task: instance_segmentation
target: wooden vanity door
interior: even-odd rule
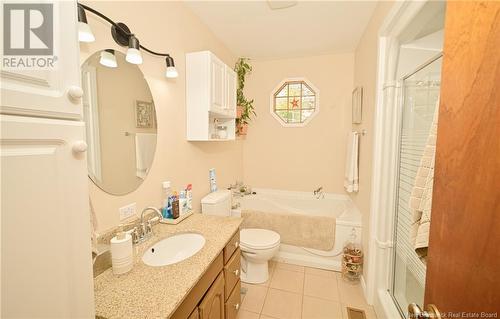
[[[225,319],[224,310],[224,277],[222,272],[212,285],[198,307],[199,311],[199,319]]]

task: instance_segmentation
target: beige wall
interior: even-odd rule
[[[385,1],[379,3],[357,47],[355,55],[354,82],[355,86],[362,86],[364,90],[363,105],[363,119],[361,124],[353,124],[351,129],[359,131],[366,129],[368,134],[362,137],[360,141],[359,184],[359,192],[350,195],[353,201],[362,213],[363,231],[363,247],[368,250],[369,232],[369,224],[371,184],[373,148],[374,126],[374,113],[376,105],[376,86],[377,66],[378,44],[378,31],[393,3]]]
[[[173,187],[179,189],[189,183],[193,183],[194,207],[198,209],[200,198],[209,192],[208,175],[208,168],[215,167],[217,171],[218,185],[225,186],[242,176],[242,147],[240,141],[230,142],[187,142],[185,136],[186,132],[185,87],[185,53],[202,50],[210,50],[229,65],[233,65],[236,58],[181,2],[100,2],[84,2],[116,20],[125,22],[139,38],[142,44],[146,45],[153,50],[168,52],[174,57],[179,74],[178,79],[170,80],[165,78],[165,60],[160,57],[153,57],[143,52],[144,62],[140,67],[150,87],[155,102],[158,120],[158,137],[156,154],[150,173],[142,185],[135,191],[125,196],[112,196],[99,189],[89,179],[91,199],[97,216],[99,232],[120,224],[118,208],[133,202],[137,203],[138,212],[148,205],[160,206],[162,201],[161,181],[172,180]],[[126,49],[115,44],[111,37],[109,25],[87,12],[88,19],[97,41],[90,44],[81,44],[81,62],[96,51],[112,47],[125,53]]]
[[[244,181],[254,187],[260,187],[290,190],[310,191],[322,185],[326,192],[343,193],[343,181],[345,160],[346,138],[349,127],[346,117],[351,115],[346,113],[350,104],[353,81],[354,59],[353,54],[335,54],[291,59],[256,61],[251,61],[253,70],[247,81],[245,93],[248,98],[254,99],[257,116],[250,124],[248,135],[243,144],[243,163]],[[306,126],[297,128],[283,127],[270,113],[270,96],[277,85],[283,80],[292,77],[306,77],[320,92],[320,111]]]

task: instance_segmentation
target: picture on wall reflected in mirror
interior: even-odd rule
[[[152,102],[138,101],[136,101],[135,105],[136,123],[136,127],[139,128],[153,128],[154,126],[154,107]]]

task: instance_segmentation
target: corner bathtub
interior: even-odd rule
[[[280,213],[299,214],[313,216],[330,216],[336,218],[335,240],[333,249],[329,251],[324,251],[290,245],[281,243],[279,253],[272,259],[282,262],[299,265],[319,268],[340,271],[341,267],[341,256],[343,247],[345,243],[350,237],[353,232],[356,234],[356,242],[361,243],[361,216],[358,210],[347,195],[333,194],[325,193],[323,198],[317,199],[312,193],[265,189],[252,189],[257,194],[241,197],[233,196],[233,205],[239,203],[240,207],[232,212],[233,216],[241,216],[241,210],[252,210],[270,213]]]

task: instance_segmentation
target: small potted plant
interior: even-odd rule
[[[237,74],[238,87],[237,88],[237,107],[236,130],[238,135],[243,136],[247,134],[248,126],[252,116],[256,116],[253,104],[255,100],[248,100],[244,95],[243,91],[245,83],[245,78],[248,73],[252,71],[252,66],[248,62],[249,58],[239,58],[235,66],[235,71]]]

